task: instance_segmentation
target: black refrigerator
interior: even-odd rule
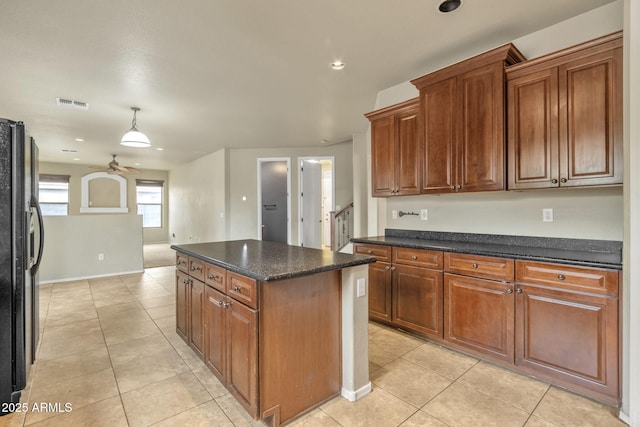
[[[33,139],[28,134],[23,123],[0,118],[0,401],[2,408],[0,415],[6,414],[6,409],[11,407],[10,403],[17,403],[26,384],[35,355],[39,334],[38,281],[38,268],[42,257],[43,239],[43,229],[42,218],[37,198],[38,192],[38,149]]]

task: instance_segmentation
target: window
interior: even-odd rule
[[[136,182],[137,209],[137,213],[143,216],[143,228],[158,228],[162,227],[162,217],[163,189],[164,181],[158,180],[147,180],[137,179]]]
[[[68,215],[69,197],[69,175],[39,174],[39,193],[38,197],[43,216],[64,216]]]

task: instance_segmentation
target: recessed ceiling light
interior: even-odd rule
[[[332,62],[331,64],[331,68],[334,70],[340,70],[344,69],[345,65],[346,64],[339,60]]]
[[[80,142],[84,142],[84,139],[80,138],[75,138],[75,141]]]
[[[457,9],[461,4],[461,0],[446,0],[440,4],[439,7],[439,11],[443,13],[446,13],[451,12]]]
[[[158,147],[155,149],[158,151],[164,151],[164,148]]]
[[[139,166],[142,164],[140,163],[135,163],[135,166]]]
[[[81,158],[77,158],[77,157],[72,160],[77,161],[81,160],[79,159]]]

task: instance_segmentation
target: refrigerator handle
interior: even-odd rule
[[[32,194],[31,202],[31,206],[36,208],[39,225],[40,236],[39,241],[39,246],[37,258],[35,263],[32,268],[32,274],[35,275],[41,263],[44,246],[44,227],[43,218],[40,206],[35,196]]]

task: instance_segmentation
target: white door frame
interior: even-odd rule
[[[291,157],[273,157],[271,158],[257,158],[257,240],[262,240],[262,186],[261,173],[262,163],[273,162],[286,162],[287,166],[287,240],[288,244],[291,244],[291,171]]]
[[[335,156],[303,156],[297,158],[298,184],[298,245],[302,245],[302,223],[301,219],[303,218],[302,196],[303,178],[301,167],[303,161],[316,160],[327,160],[331,161],[332,183],[332,210],[335,210],[335,201],[336,197],[335,186]]]

